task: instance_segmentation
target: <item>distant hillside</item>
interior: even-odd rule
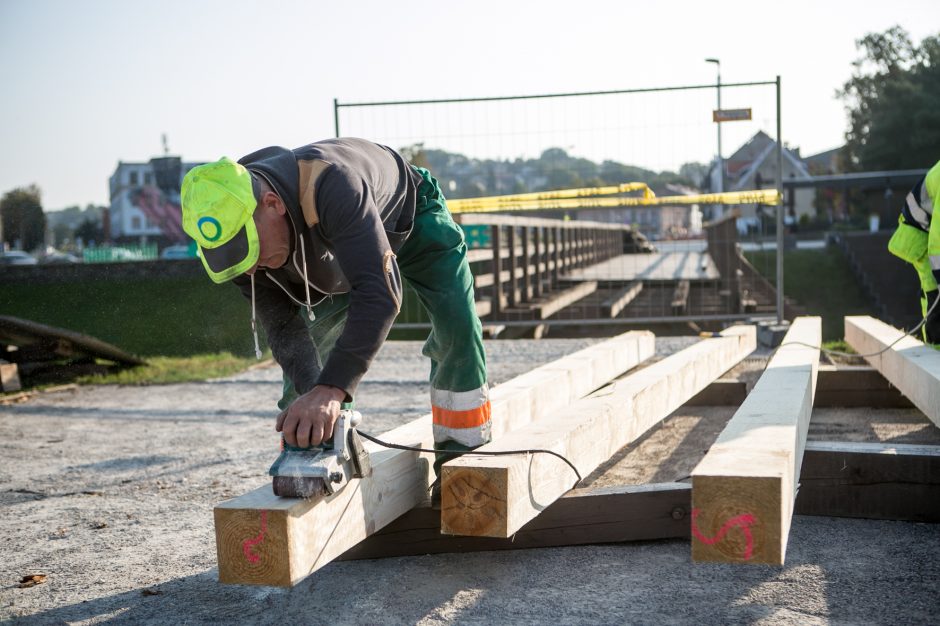
[[[663,186],[672,182],[695,188],[699,186],[706,166],[696,163],[684,164],[678,173],[668,171],[658,172],[609,160],[597,163],[588,159],[572,156],[560,148],[548,148],[536,159],[495,160],[470,158],[461,154],[430,148],[418,144],[400,149],[415,165],[428,168],[440,182],[446,195],[452,198],[465,198],[617,184],[628,182],[644,182],[652,186]]]

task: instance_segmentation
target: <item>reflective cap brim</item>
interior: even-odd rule
[[[224,283],[249,270],[258,262],[260,247],[256,228],[253,219],[249,218],[241,230],[223,245],[212,248],[200,247],[202,262],[211,279],[216,283]]]

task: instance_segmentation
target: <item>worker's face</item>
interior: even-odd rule
[[[272,191],[268,190],[263,193],[260,201],[254,212],[254,219],[258,235],[260,247],[258,262],[246,273],[252,275],[259,269],[273,269],[280,268],[287,262],[290,250],[290,230],[287,222],[286,207],[278,195]]]

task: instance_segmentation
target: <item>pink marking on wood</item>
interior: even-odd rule
[[[257,563],[261,560],[260,556],[253,552],[253,548],[264,540],[264,536],[267,530],[266,518],[267,510],[262,510],[260,514],[261,526],[260,532],[255,538],[246,539],[243,543],[243,552],[247,560],[251,563]]]
[[[712,545],[718,542],[726,535],[728,531],[735,527],[739,527],[744,535],[746,544],[743,559],[750,560],[753,555],[753,538],[750,526],[756,523],[756,519],[753,515],[748,513],[737,516],[730,519],[725,523],[713,537],[707,537],[701,533],[696,524],[696,518],[701,511],[700,509],[693,509],[691,519],[691,532],[696,538],[707,545]]]

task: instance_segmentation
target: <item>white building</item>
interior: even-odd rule
[[[764,132],[760,131],[731,155],[723,160],[725,174],[724,191],[745,191],[763,189],[772,189],[777,187],[777,174],[776,141]],[[813,217],[815,213],[814,203],[815,190],[811,188],[801,188],[792,191],[792,197],[785,197],[785,222],[798,221],[801,216],[806,215]],[[784,147],[782,170],[784,181],[807,179],[811,177],[807,166],[798,151]],[[753,204],[739,206],[741,215],[738,221],[739,230],[743,232],[750,228],[755,228],[759,225],[758,206]],[[708,187],[713,191],[719,188],[719,171],[714,160],[706,178]],[[773,209],[765,208],[764,215],[772,215]],[[721,215],[712,215],[713,220]]]
[[[120,162],[109,180],[110,192],[110,236],[116,239],[139,238],[142,242],[148,238],[164,238],[168,242],[184,242],[186,238],[181,225],[180,189],[184,175],[199,163],[183,163],[179,157],[153,157],[149,162],[143,163]]]

